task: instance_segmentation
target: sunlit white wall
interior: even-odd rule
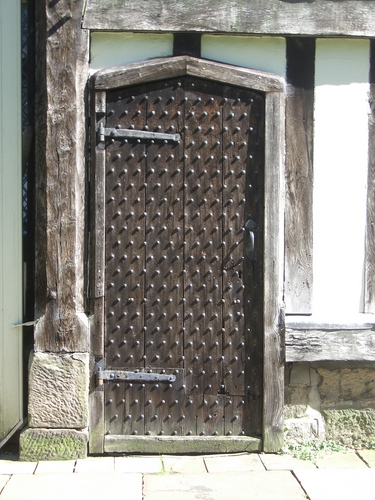
[[[363,312],[363,278],[366,208],[366,191],[368,152],[368,140],[369,40],[320,39],[316,43],[314,135],[314,283],[313,313],[317,315],[342,315]]]
[[[91,35],[90,52],[90,66],[91,72],[110,67],[136,62],[158,57],[166,57],[172,55],[173,51],[173,34],[167,34],[116,33],[99,32],[93,32]]]
[[[284,38],[276,37],[231,36],[215,35],[202,35],[201,51],[201,55],[205,58],[227,63],[277,74],[281,76],[285,77],[286,67],[286,43]]]

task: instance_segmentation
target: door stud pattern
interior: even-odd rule
[[[256,254],[261,268],[263,204],[262,192],[264,152],[264,97],[257,93],[208,81],[186,77],[107,92],[106,128],[124,128],[181,134],[181,142],[113,137],[106,137],[105,236],[105,355],[106,369],[125,369],[175,374],[174,384],[105,382],[105,408],[106,432],[112,434],[147,435],[245,435],[249,416],[247,410],[255,372],[250,360],[252,349],[248,315],[262,313],[253,310],[252,303],[259,290],[255,290]],[[255,250],[249,251],[249,240],[244,223],[250,218],[257,220]]]

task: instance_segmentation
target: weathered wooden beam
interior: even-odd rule
[[[84,313],[84,290],[85,166],[85,89],[88,72],[88,33],[80,28],[83,0],[68,0],[53,2],[48,1],[37,1],[37,48],[37,79],[38,84],[36,110],[37,117],[36,138],[37,159],[36,164],[36,308],[35,349],[41,351],[84,351],[89,348]]]
[[[365,252],[365,313],[375,313],[375,195],[375,104],[375,40],[370,40],[370,71],[369,80],[370,84],[369,95],[370,112],[369,115],[369,137],[368,164],[367,191],[367,210]]]
[[[287,88],[286,111],[286,160],[285,177],[286,181],[285,214],[285,295],[286,313],[291,314],[311,314],[313,274],[312,270],[313,240],[313,130],[314,108],[314,80],[315,40],[310,38],[287,38]]]
[[[154,81],[187,75],[203,78],[239,86],[262,92],[284,92],[284,79],[276,75],[261,71],[233,66],[207,60],[203,60],[188,56],[181,56],[168,59],[160,58],[149,61],[138,62],[119,67],[98,71],[94,76],[95,89],[99,90],[114,89],[123,86],[125,80],[127,85],[140,84],[152,80]]]
[[[287,329],[285,341],[287,362],[311,362],[334,361],[357,361],[366,362],[375,361],[375,330],[337,330],[333,331],[315,330],[295,330]]]
[[[263,450],[269,452],[279,451],[283,444],[284,422],[283,417],[284,395],[284,322],[281,307],[281,302],[283,282],[282,277],[283,257],[283,222],[284,204],[282,184],[284,173],[284,162],[285,132],[284,127],[285,105],[284,94],[279,92],[270,92],[266,98],[266,140],[265,157],[268,167],[265,171],[265,201],[264,260],[264,340],[263,347],[264,361],[263,384]]]
[[[87,0],[86,10],[84,14],[83,27],[94,30],[119,31],[195,32],[206,33],[230,33],[283,35],[338,36],[375,37],[375,0],[342,0],[338,1],[316,0],[289,1],[281,0],[254,0],[246,2],[239,0],[228,0],[220,2],[213,0],[202,0],[198,1],[184,0],[171,4],[170,0],[99,0]]]

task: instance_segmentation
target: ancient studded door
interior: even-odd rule
[[[103,193],[104,255],[104,359],[100,383],[104,386],[105,434],[111,436],[243,436],[253,433],[254,400],[261,397],[261,344],[257,331],[262,329],[262,277],[264,197],[264,95],[249,90],[189,76],[105,91],[105,103],[98,121],[97,146],[104,152],[98,168],[103,168]]]

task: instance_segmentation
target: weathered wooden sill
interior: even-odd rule
[[[262,449],[262,439],[246,436],[141,436],[105,435],[104,449],[105,453],[130,453],[173,454],[208,453],[254,452]]]
[[[286,332],[285,336],[286,362],[354,361],[358,362],[375,361],[375,326],[374,315],[365,314],[358,315],[339,322],[330,320],[320,321],[312,317],[295,316],[286,318]]]

